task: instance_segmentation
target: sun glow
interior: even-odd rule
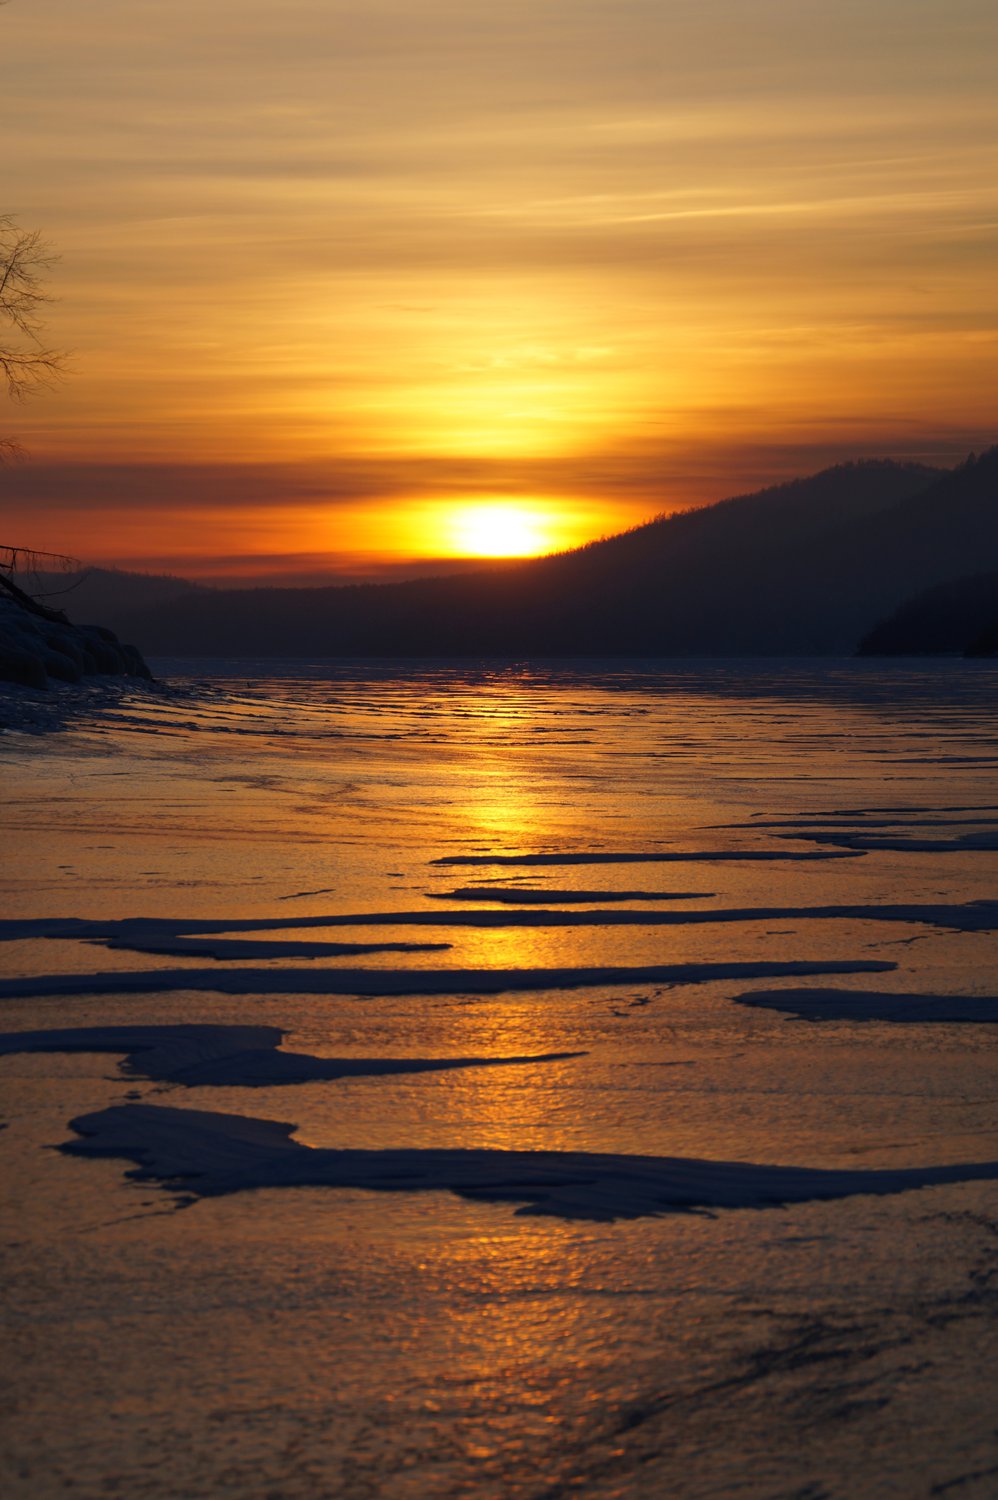
[[[465,504],[454,510],[449,525],[449,550],[456,555],[496,558],[534,556],[555,550],[558,545],[555,520],[549,513],[531,504],[513,501],[490,501]]]

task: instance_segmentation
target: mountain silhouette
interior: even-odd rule
[[[851,653],[871,627],[921,590],[998,565],[998,447],[950,472],[884,460],[840,465],[803,479],[652,522],[569,553],[534,560],[470,567],[465,573],[404,583],[304,589],[197,590],[102,614],[150,654],[288,657],[411,656],[802,655]]]

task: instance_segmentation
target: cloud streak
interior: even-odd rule
[[[466,492],[538,493],[560,514],[591,500],[580,531],[598,535],[675,505],[719,497],[829,459],[870,451],[946,459],[993,440],[998,303],[992,273],[998,194],[990,145],[998,119],[991,75],[998,16],[985,0],[875,0],[829,7],[806,0],[721,0],[709,7],[635,0],[516,1],[496,11],[451,0],[291,0],[278,11],[257,1],[134,7],[121,0],[53,0],[43,9],[11,5],[0,17],[12,74],[6,100],[21,141],[9,174],[10,207],[60,246],[53,337],[74,352],[74,379],[18,416],[18,430],[40,464],[66,477],[56,529],[77,504],[109,540],[119,524],[115,498],[139,465],[157,471],[129,501],[136,516],[155,492],[164,527],[199,509],[209,550],[228,547],[223,514],[242,485],[248,507],[379,505],[379,529],[406,531],[414,502]],[[360,514],[345,537],[325,537],[319,515],[302,513],[287,549],[342,556],[371,548]],[[49,505],[26,481],[13,498]],[[170,550],[150,531],[148,554]],[[142,553],[139,533],[119,555]],[[274,550],[259,534],[249,550]]]

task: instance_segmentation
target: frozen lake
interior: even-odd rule
[[[73,713],[15,690],[0,705],[4,819],[0,964],[6,1419],[2,1489],[7,1496],[276,1497],[762,1497],[783,1500],[995,1495],[998,1343],[998,666],[984,662],[584,663],[545,667],[243,662],[156,663],[171,682],[164,695],[84,687]]]

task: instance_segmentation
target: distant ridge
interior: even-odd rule
[[[838,465],[813,476],[652,522],[570,553],[524,562],[477,566],[465,573],[398,584],[304,589],[198,590],[105,617],[153,654],[289,657],[793,655],[850,654],[872,626],[917,592],[998,564],[998,447],[950,472],[885,460]]]
[[[28,576],[24,586],[45,603],[61,607],[83,621],[94,617],[119,619],[132,613],[169,602],[186,600],[197,591],[206,592],[203,586],[183,578],[167,574],[154,574],[99,567],[84,567],[69,573],[36,573]]]

